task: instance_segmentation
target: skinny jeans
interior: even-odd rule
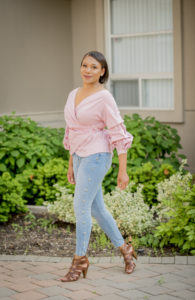
[[[124,244],[124,240],[120,232],[114,219],[110,213],[106,208],[104,204],[102,188],[102,182],[105,176],[111,165],[112,161],[112,154],[109,152],[101,152],[90,155],[86,157],[81,157],[75,153],[72,155],[73,159],[73,167],[74,175],[76,183],[74,197],[74,211],[76,219],[76,255],[81,256],[87,255],[86,254],[89,242],[91,232],[92,222],[91,215],[95,218],[100,226],[104,232],[109,238],[115,247],[119,247]]]

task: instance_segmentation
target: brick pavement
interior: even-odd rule
[[[139,257],[135,271],[129,275],[124,272],[124,264],[122,258],[117,257],[107,258],[108,257],[100,258],[89,258],[90,265],[86,280],[81,277],[78,281],[69,283],[63,283],[58,279],[66,273],[70,265],[72,259],[68,258],[29,256],[12,256],[0,255],[0,300],[11,300],[15,299],[22,300],[36,300],[40,299],[47,300],[123,300],[127,299],[134,300],[138,299],[153,300],[177,300],[175,299],[195,300],[195,257],[178,256],[173,258],[165,257],[161,258],[143,257]]]

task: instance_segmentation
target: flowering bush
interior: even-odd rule
[[[184,194],[188,191],[191,190],[191,185],[192,177],[191,173],[188,172],[184,174],[183,172],[184,168],[184,165],[187,163],[186,160],[182,160],[182,163],[180,167],[178,172],[172,175],[170,178],[158,183],[157,186],[158,193],[157,197],[158,203],[159,203],[157,207],[159,219],[159,221],[166,221],[170,218],[169,217],[167,213],[172,208],[170,207],[175,206],[175,193],[177,189],[178,188],[182,190]]]
[[[189,173],[183,174],[181,165],[179,172],[173,175],[169,178],[158,184],[158,196],[159,204],[157,208],[159,212],[159,219],[161,222],[157,227],[155,231],[155,236],[161,238],[160,246],[162,247],[165,245],[171,244],[177,246],[182,252],[189,251],[193,254],[195,254],[195,186],[192,182],[192,175]]]
[[[149,231],[156,226],[156,222],[153,218],[154,209],[150,210],[148,205],[144,203],[142,192],[142,186],[138,187],[136,192],[132,193],[131,191],[133,183],[130,183],[126,189],[122,191],[118,188],[110,194],[106,194],[104,197],[105,203],[106,206],[113,216],[116,221],[119,228],[124,236],[133,235],[141,235]],[[48,207],[48,211],[56,215],[59,220],[70,223],[75,224],[75,221],[73,205],[73,196],[69,194],[67,189],[56,185],[59,191],[56,195],[57,200],[52,204],[45,203]],[[100,232],[101,230],[99,226],[93,218],[92,223],[93,224],[92,231],[95,232]]]
[[[110,194],[105,194],[105,202],[109,210],[113,216],[117,223],[119,227],[121,232],[124,236],[133,235],[138,236],[150,231],[155,227],[157,221],[155,221],[153,217],[155,210],[155,208],[150,209],[148,205],[144,201],[144,197],[142,191],[143,186],[139,185],[136,192],[134,194],[132,191],[133,182],[131,182],[126,189],[121,191],[118,187]]]
[[[73,199],[73,195],[69,193],[69,190],[65,187],[60,186],[57,184],[54,185],[58,191],[56,194],[56,198],[57,200],[53,203],[48,203],[46,200],[43,204],[48,207],[47,208],[50,214],[55,214],[58,219],[65,222],[72,224],[75,224],[76,222],[75,215],[74,217]]]

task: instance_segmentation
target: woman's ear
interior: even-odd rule
[[[101,76],[103,76],[105,72],[105,68],[102,68]]]

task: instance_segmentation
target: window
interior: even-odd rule
[[[178,12],[180,5],[179,0],[105,0],[105,8],[106,50],[110,68],[110,75],[109,88],[113,94],[120,109],[125,111],[130,110],[141,112],[150,110],[153,111],[164,111],[176,113],[176,120],[181,121],[182,117],[181,111],[182,107],[181,102],[181,89],[176,92],[175,84],[181,80],[181,69],[175,81],[175,72],[181,64],[177,64],[181,58],[177,55],[175,60],[175,46],[178,45],[177,51],[181,52],[180,40],[177,35],[175,42],[175,28],[177,33],[180,34],[179,27],[180,16]],[[174,22],[174,13],[177,19]],[[178,112],[178,103],[180,106]]]

